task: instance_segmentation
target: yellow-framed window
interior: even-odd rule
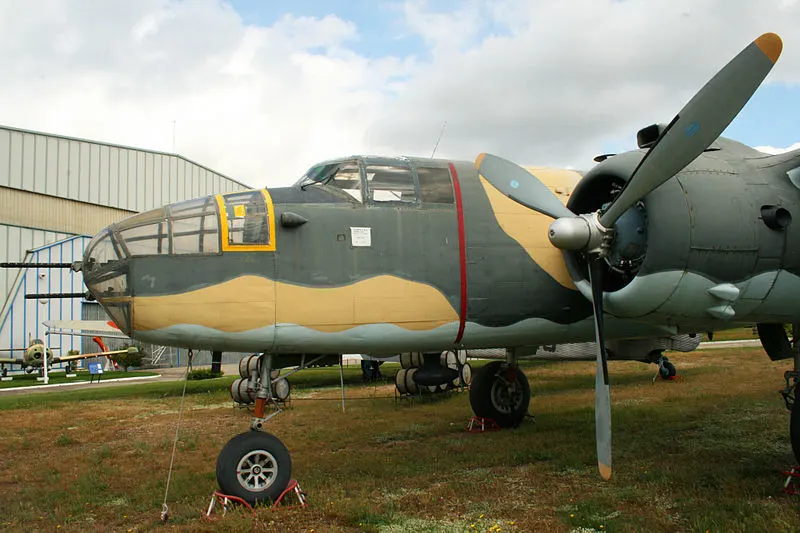
[[[219,207],[222,248],[223,251],[275,251],[275,234],[274,211],[271,197],[266,189],[261,189],[222,194],[216,196]]]

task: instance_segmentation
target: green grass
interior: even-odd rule
[[[254,517],[236,510],[212,525],[200,518],[216,485],[214,469],[217,453],[230,437],[247,429],[250,412],[231,408],[227,389],[234,376],[189,383],[169,497],[170,525],[177,530],[362,531],[708,531],[800,531],[797,497],[783,495],[781,470],[794,463],[788,440],[788,417],[777,392],[788,364],[770,362],[760,349],[735,349],[671,355],[684,381],[651,383],[655,367],[633,362],[611,362],[615,476],[603,483],[596,472],[593,418],[593,363],[524,363],[534,396],[530,407],[536,422],[524,422],[518,429],[482,434],[468,434],[462,429],[470,413],[468,394],[450,394],[435,402],[395,402],[391,384],[361,384],[358,368],[345,368],[348,401],[345,415],[339,406],[338,368],[310,369],[291,378],[297,399],[268,425],[292,450],[293,473],[311,499],[306,509],[259,509]],[[0,445],[13,458],[0,473],[0,528],[79,531],[89,529],[151,531],[164,529],[158,523],[183,382],[143,384],[33,395],[29,405],[3,405],[10,398],[0,398]]]
[[[758,339],[757,333],[754,333],[754,329],[751,325],[747,327],[719,331],[713,332],[713,341],[745,340]],[[708,334],[703,334],[703,340],[708,340]]]
[[[0,382],[0,389],[37,386],[44,385],[44,381],[37,381],[38,373],[31,374],[12,374],[13,380]],[[64,372],[52,372],[48,374],[49,384],[57,384],[81,382],[89,382],[91,377],[88,371],[77,371],[75,377],[67,378]],[[98,378],[102,381],[123,378],[154,376],[159,374],[155,372],[139,371],[133,371],[131,372],[107,372],[93,378],[96,382]]]

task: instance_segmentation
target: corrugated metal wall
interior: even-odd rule
[[[133,211],[142,211],[173,202],[212,194],[247,189],[245,185],[177,155],[149,151],[4,127],[0,127],[0,185],[33,192]]]
[[[69,269],[31,268],[18,271],[16,276],[11,279],[11,287],[7,304],[0,315],[0,347],[27,347],[29,338],[44,338],[46,329],[41,323],[47,320],[78,320],[81,316],[81,299],[71,299],[26,300],[24,295],[36,293],[61,293],[86,291],[81,275]],[[90,237],[76,236],[55,243],[37,247],[24,255],[24,261],[33,263],[56,262],[70,262],[81,257]],[[65,354],[71,349],[81,349],[80,338],[74,337],[62,336],[50,343],[61,348],[56,354]]]
[[[71,262],[82,259],[83,250],[90,238],[76,234],[89,234],[134,212],[144,211],[169,203],[214,194],[249,189],[245,185],[177,155],[157,152],[0,126],[0,262]],[[43,320],[80,319],[82,310],[80,299],[47,300],[40,302],[24,299],[24,294],[42,292],[78,292],[86,290],[81,276],[68,269],[0,269],[0,348],[27,346],[28,336],[41,336],[44,332]],[[81,348],[81,338],[62,336],[62,353]],[[185,350],[164,357],[171,364],[185,363]],[[199,362],[211,357],[204,353],[195,360]]]
[[[63,233],[11,226],[0,225],[0,262],[19,262],[23,260],[27,251],[72,236],[67,233]],[[5,295],[8,295],[18,274],[19,269],[0,269],[0,310],[5,305]],[[67,261],[72,259],[65,259]]]

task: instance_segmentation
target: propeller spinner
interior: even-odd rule
[[[595,398],[595,417],[598,464],[601,477],[607,480],[611,475],[611,439],[610,394],[603,330],[603,263],[614,243],[614,225],[626,211],[693,161],[722,133],[750,98],[772,68],[782,51],[782,41],[775,33],[766,33],[757,38],[726,65],[691,99],[669,124],[635,169],[621,191],[611,203],[597,212],[577,215],[571,212],[546,186],[530,173],[512,162],[489,154],[481,154],[474,163],[479,173],[506,196],[531,209],[556,219],[549,227],[549,237],[552,244],[562,250],[587,254],[593,305],[596,340],[598,345]]]

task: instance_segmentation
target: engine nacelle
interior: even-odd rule
[[[653,191],[617,221],[612,249],[606,260],[604,305],[606,312],[621,317],[649,320],[662,323],[667,318],[673,318],[672,325],[680,326],[682,316],[694,324],[706,320],[709,324],[757,317],[760,321],[790,321],[791,312],[776,287],[787,256],[800,257],[800,244],[793,244],[792,209],[800,205],[798,191],[786,176],[760,171],[742,158],[741,164],[731,163],[730,152],[724,159],[711,150],[698,158],[677,175]],[[644,150],[611,157],[588,172],[576,187],[567,206],[576,213],[592,212],[605,206],[624,185],[644,155]],[[591,296],[585,257],[576,252],[564,252],[568,268],[579,289],[589,300]],[[720,138],[715,144],[725,149],[737,148],[738,143]]]

